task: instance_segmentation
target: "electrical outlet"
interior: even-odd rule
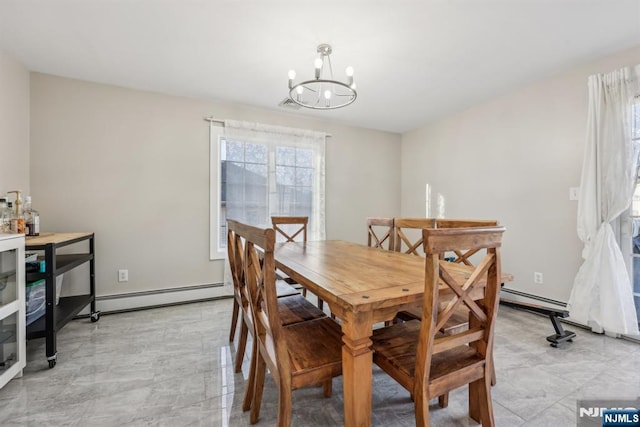
[[[124,269],[120,269],[122,270],[118,270],[118,282],[127,282],[128,280],[128,270]]]
[[[543,274],[540,272],[534,272],[534,283],[538,284],[542,284],[543,282]]]

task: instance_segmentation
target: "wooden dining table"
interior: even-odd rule
[[[424,289],[425,259],[418,256],[374,248],[346,241],[336,240],[280,243],[276,245],[275,254],[276,266],[329,305],[333,315],[340,319],[343,335],[342,360],[343,366],[344,426],[369,426],[371,422],[372,400],[372,362],[371,338],[374,324],[395,318],[396,312],[419,305],[422,301]],[[451,263],[446,266],[447,271],[460,282],[464,283],[474,269],[464,265]],[[502,274],[503,283],[514,279],[508,274]]]

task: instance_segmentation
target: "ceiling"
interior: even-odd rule
[[[640,45],[640,0],[513,0],[323,1],[285,0],[0,0],[0,48],[34,71],[133,88],[209,100],[217,100],[330,119],[362,127],[397,132],[412,130],[437,118],[481,103],[511,90],[618,51]],[[358,93],[356,103],[333,111],[293,110],[277,106],[288,95],[287,70],[296,69],[299,78],[312,77],[316,46],[322,42],[333,45],[332,62],[336,77],[343,79],[345,66],[354,66]]]

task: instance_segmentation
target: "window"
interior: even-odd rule
[[[223,135],[218,135],[212,126],[211,149],[211,259],[224,258],[226,245],[226,220],[230,218],[256,225],[270,226],[271,215],[309,216],[308,232],[309,239],[324,239],[324,134],[261,125],[259,129],[254,129],[255,124],[246,124],[251,129],[243,128],[237,131],[226,121]]]

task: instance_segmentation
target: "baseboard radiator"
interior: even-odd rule
[[[567,304],[563,302],[515,290],[502,287],[501,294],[510,299],[518,300],[524,302],[532,303],[549,306],[555,308],[566,308]],[[590,332],[593,332],[589,326],[568,319],[564,318],[559,320],[563,323],[578,327],[586,330]],[[640,343],[640,339],[635,336],[631,336],[612,334],[611,336],[622,338],[633,342]],[[530,312],[530,313],[544,316],[544,314]]]
[[[161,307],[219,299],[229,298],[233,298],[233,290],[231,286],[226,286],[222,283],[207,284],[163,289],[129,293],[100,296],[96,296],[96,308],[103,314],[109,314],[140,310]],[[83,317],[89,314],[88,308],[79,314],[79,317]]]

